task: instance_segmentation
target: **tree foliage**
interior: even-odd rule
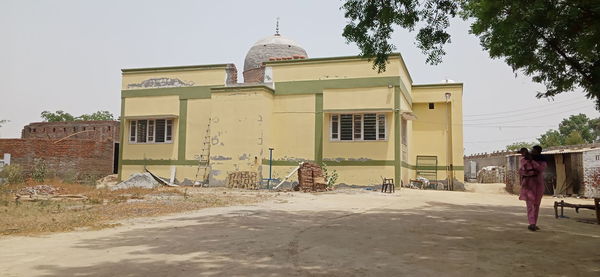
[[[61,110],[59,110],[55,112],[45,111],[44,110],[41,114],[42,119],[46,122],[51,122],[70,121],[74,121],[75,117],[70,114],[65,112]]]
[[[84,114],[78,117],[77,120],[93,121],[98,120],[115,120],[113,114],[107,111],[97,111],[97,112],[90,114]]]
[[[390,41],[395,25],[413,32],[419,26],[416,36],[416,44],[427,56],[428,64],[439,64],[445,54],[444,45],[451,42],[451,37],[447,30],[450,25],[450,19],[460,17],[464,20],[472,20],[470,32],[478,37],[483,48],[488,51],[490,57],[503,59],[515,71],[520,71],[546,86],[546,92],[538,93],[537,97],[551,97],[579,86],[586,92],[587,97],[596,101],[596,105],[600,110],[600,28],[600,1],[558,0],[532,0],[528,1],[514,0],[390,0],[346,0],[342,7],[349,22],[344,28],[343,35],[348,41],[356,43],[361,51],[361,55],[374,59],[374,68],[384,72],[388,57],[395,49],[395,45]]]
[[[522,148],[532,148],[535,144],[532,142],[516,142],[506,146],[506,150],[511,151],[517,151],[521,149]]]
[[[545,148],[555,146],[559,146],[564,144],[564,139],[561,135],[557,130],[551,130],[553,129],[549,130],[538,138],[538,141],[541,147]]]
[[[599,133],[600,118],[590,119],[584,114],[578,114],[576,115],[572,115],[564,119],[560,122],[558,130],[550,129],[546,133],[542,134],[538,140],[541,146],[545,148],[547,147],[563,145],[570,145],[590,143],[597,142],[600,132]]]
[[[583,139],[583,138],[580,132],[573,130],[565,137],[564,141],[564,145],[574,145],[583,144],[587,142]]]
[[[69,113],[67,113],[61,110],[55,111],[57,112],[43,111],[41,114],[42,119],[46,122],[50,122],[73,121],[84,121],[107,120],[115,120],[113,114],[107,111],[98,111],[91,114],[83,114],[77,117],[75,117]]]
[[[590,124],[590,119],[584,114],[580,114],[576,115],[572,115],[568,118],[564,119],[559,125],[559,131],[562,136],[575,136],[571,133],[577,132],[582,139],[584,143],[589,143],[594,142],[595,138],[595,132],[593,128]]]

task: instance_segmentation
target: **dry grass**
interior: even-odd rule
[[[50,200],[28,201],[16,201],[14,195],[20,188],[40,184],[29,180],[25,184],[0,186],[0,236],[7,235],[27,235],[51,232],[71,231],[80,228],[99,229],[118,225],[115,221],[128,218],[154,216],[213,207],[253,203],[263,200],[269,195],[263,194],[229,194],[218,191],[211,192],[201,188],[166,188],[146,189],[136,188],[114,191],[78,184],[69,184],[58,181],[43,182],[59,189],[59,194],[78,194],[87,196],[87,200],[72,200],[54,201]]]

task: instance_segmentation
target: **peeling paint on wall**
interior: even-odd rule
[[[126,86],[131,89],[134,88],[158,88],[179,87],[189,87],[194,85],[194,82],[190,81],[186,82],[176,78],[153,78],[142,81],[141,83],[131,83]]]
[[[211,139],[211,144],[214,145],[218,145],[219,143],[219,137],[217,136],[213,136]],[[223,143],[220,144],[223,145]]]
[[[251,156],[245,153],[243,155],[239,156],[239,160],[248,160],[250,157]]]
[[[324,158],[323,161],[339,162],[344,161],[358,161],[362,162],[367,161],[372,161],[372,159],[362,157],[364,158]]]
[[[217,156],[211,156],[211,160],[232,160],[232,158],[231,157]]]

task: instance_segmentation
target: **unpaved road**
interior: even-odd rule
[[[0,239],[0,276],[310,276],[600,276],[600,226],[580,221],[594,219],[593,211],[566,211],[570,218],[555,219],[552,208],[553,198],[544,198],[539,224],[542,231],[530,232],[527,228],[524,204],[513,196],[485,189],[468,192],[425,191],[402,189],[393,195],[361,190],[353,190],[320,194],[283,194],[271,201],[254,205],[208,209],[184,214],[129,220],[120,227],[97,231],[81,231],[33,237],[7,237]]]

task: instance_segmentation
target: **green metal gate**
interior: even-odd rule
[[[430,180],[431,181],[436,181],[437,179],[437,156],[417,156],[416,165],[416,174],[417,178],[418,176],[426,178]]]

